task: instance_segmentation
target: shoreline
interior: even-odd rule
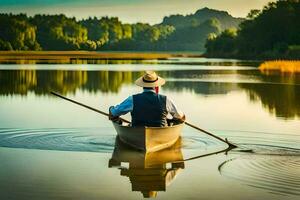
[[[151,52],[106,52],[84,51],[0,51],[0,61],[23,60],[47,60],[51,61],[60,60],[68,61],[77,60],[132,60],[163,60],[174,57],[202,57],[202,54],[194,53],[185,53]]]
[[[248,56],[244,55],[231,55],[221,54],[207,53],[203,53],[202,56],[208,58],[214,58],[231,59],[248,60],[261,60],[259,61],[268,60],[300,60],[300,55],[292,56],[288,56],[284,55],[280,56],[274,56],[256,55],[251,55],[249,54]]]

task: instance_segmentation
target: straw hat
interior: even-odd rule
[[[165,84],[165,80],[157,75],[154,71],[146,71],[144,75],[135,81],[135,84],[141,87],[147,87],[151,88],[161,86]]]

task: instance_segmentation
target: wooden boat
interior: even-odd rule
[[[180,137],[181,131],[184,125],[183,123],[177,125],[165,127],[134,127],[121,125],[117,123],[113,122],[113,124],[121,141],[127,144],[136,149],[141,150],[147,152],[153,152],[161,150],[169,147],[173,145],[178,139]]]

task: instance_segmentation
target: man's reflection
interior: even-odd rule
[[[181,150],[181,138],[171,148],[157,152],[149,153],[142,152],[134,150],[124,144],[116,138],[115,148],[112,157],[109,161],[109,167],[118,167],[121,171],[121,176],[128,176],[132,185],[132,191],[140,191],[143,195],[144,198],[156,197],[158,191],[166,191],[166,186],[170,184],[174,179],[179,172],[184,168],[183,156]],[[128,167],[124,167],[122,163],[129,163]]]

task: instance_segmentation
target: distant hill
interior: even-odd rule
[[[227,12],[225,11],[221,11],[204,7],[206,8],[200,9],[193,14],[187,15],[186,16],[182,15],[172,15],[168,16],[163,19],[162,25],[170,25],[174,26],[177,30],[179,29],[198,26],[205,22],[206,21],[212,19],[217,19],[220,23],[221,32],[222,31],[231,28],[237,28],[240,23],[245,19],[241,18],[236,18],[232,16]]]
[[[193,14],[187,15],[186,16],[180,15],[172,15],[164,18],[161,25],[167,25],[172,26],[176,29],[169,37],[165,45],[166,49],[182,51],[203,51],[205,50],[204,46],[207,38],[212,34],[217,35],[226,29],[234,28],[238,28],[239,24],[245,19],[241,18],[236,18],[232,16],[227,12],[206,8],[204,8],[197,11]]]

